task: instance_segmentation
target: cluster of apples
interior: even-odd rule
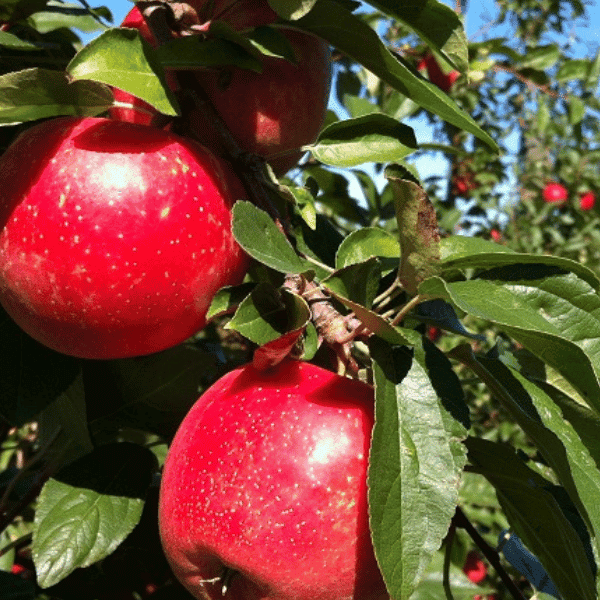
[[[0,302],[17,323],[33,337],[55,350],[82,358],[111,359],[153,353],[178,344],[202,328],[210,301],[220,287],[239,283],[247,271],[248,259],[232,237],[230,209],[235,201],[248,195],[222,150],[218,133],[199,107],[190,107],[185,120],[192,125],[188,135],[176,135],[167,127],[152,127],[152,109],[133,97],[115,89],[119,107],[111,109],[111,119],[87,118],[56,118],[34,126],[21,135],[0,159]],[[286,171],[299,161],[301,147],[313,141],[323,123],[330,87],[330,60],[328,44],[312,35],[283,29],[297,55],[296,64],[282,58],[266,57],[262,74],[238,68],[193,71],[193,82],[208,98],[242,149],[271,161],[278,174]],[[190,4],[200,24],[221,20],[240,31],[272,23],[278,18],[265,0],[195,0]],[[138,8],[134,7],[122,25],[136,28],[152,43],[152,34]],[[169,72],[169,82],[176,94],[181,93],[176,72]]]
[[[0,159],[0,303],[19,325],[34,338],[57,351],[83,358],[112,359],[152,353],[171,347],[203,328],[211,299],[220,287],[241,282],[250,262],[231,234],[231,209],[235,200],[246,197],[246,190],[222,151],[217,134],[199,108],[187,117],[194,130],[186,137],[154,124],[153,109],[121,91],[113,91],[120,104],[111,111],[111,118],[62,117],[41,122],[23,132]],[[366,479],[373,414],[373,388],[306,363],[288,360],[267,372],[258,372],[251,364],[226,375],[200,398],[182,423],[169,451],[161,484],[159,519],[165,553],[177,577],[198,598],[305,600],[383,600],[389,597],[375,558],[369,532]],[[193,77],[242,148],[265,157],[280,174],[298,161],[298,148],[314,139],[323,122],[330,82],[329,50],[324,42],[308,34],[284,31],[297,55],[297,65],[282,59],[266,58],[262,75],[231,67],[226,74],[197,69]],[[219,19],[240,30],[275,22],[276,16],[265,0],[197,0],[191,4],[202,23]],[[124,20],[153,44],[153,37],[137,7]],[[175,93],[181,93],[176,73],[168,74]]]
[[[569,195],[567,188],[558,182],[548,182],[544,187],[542,194],[544,202],[551,204],[563,204],[567,202]],[[596,195],[591,191],[587,191],[580,194],[579,199],[579,208],[584,211],[588,211],[594,208],[596,201]]]

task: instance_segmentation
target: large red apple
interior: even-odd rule
[[[277,174],[283,174],[295,165],[303,153],[297,149],[314,142],[323,124],[329,96],[331,68],[329,48],[325,42],[309,34],[282,29],[295,53],[296,64],[282,58],[263,57],[263,72],[259,73],[235,67],[215,70],[196,69],[195,80],[199,89],[203,89],[242,149],[266,157]],[[221,19],[240,30],[273,22],[276,16],[266,2],[198,2],[198,14],[207,21]],[[211,118],[199,107],[190,114],[191,134],[218,154],[224,153],[220,138]],[[149,43],[156,44],[138,8],[134,7],[123,21],[122,26],[136,28]],[[111,108],[111,117],[122,120],[149,123],[152,117],[133,108]],[[123,91],[115,90],[115,99],[151,113],[154,109]],[[176,91],[175,79],[171,78],[168,83]]]
[[[221,599],[223,573],[227,567],[227,600],[383,600],[389,598],[373,553],[368,524],[366,475],[373,418],[373,389],[365,384],[342,377],[308,363],[287,360],[270,371],[258,372],[251,364],[228,373],[203,394],[184,419],[170,447],[162,477],[159,510],[159,522],[164,551],[177,577],[196,598]]]
[[[230,232],[232,202],[245,196],[243,187],[228,165],[197,143],[154,128],[105,119],[65,117],[47,121],[24,132],[0,159],[0,302],[17,323],[34,338],[56,350],[83,358],[116,358],[153,353],[179,343],[203,327],[208,306],[216,291],[222,286],[241,282],[248,260]]]
[[[543,190],[543,198],[544,202],[549,203],[563,203],[567,201],[568,195],[568,191],[562,184],[551,182],[546,184]]]

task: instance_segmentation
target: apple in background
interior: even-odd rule
[[[219,287],[240,283],[249,261],[233,237],[230,227],[232,204],[246,193],[229,166],[200,145],[159,129],[106,119],[65,117],[46,121],[25,131],[0,159],[0,302],[15,321],[35,339],[56,350],[79,357],[102,359],[128,357],[156,352],[178,344],[203,327],[208,306]]]
[[[443,91],[447,93],[451,90],[455,82],[459,78],[460,73],[454,70],[447,73],[443,72],[432,53],[426,53],[419,61],[417,64],[417,70],[427,70],[430,81]]]
[[[595,194],[590,191],[584,193],[580,196],[579,203],[580,209],[584,211],[589,211],[594,207],[596,200]]]
[[[294,150],[311,143],[315,140],[324,122],[330,91],[331,69],[329,46],[322,40],[307,33],[283,29],[296,55],[296,63],[268,56],[263,57],[264,72],[260,73],[235,67],[219,69],[198,69],[195,73],[196,82],[206,93],[234,137],[243,149],[267,158],[277,174],[281,175],[297,164],[304,152]],[[220,2],[196,2],[194,6],[203,22],[220,19],[239,30],[272,23],[277,17],[265,0],[237,2],[226,0]],[[220,138],[209,116],[199,107],[189,115],[191,129],[195,138],[218,154],[224,153]],[[136,28],[149,43],[156,44],[138,8],[134,6],[121,25]],[[111,118],[148,124],[152,117],[131,109],[117,107],[110,109]],[[132,104],[155,113],[154,109],[129,94],[115,89],[115,100]],[[177,90],[177,81],[173,78],[168,81],[173,90]]]
[[[476,551],[470,551],[467,555],[466,561],[463,567],[463,571],[469,580],[475,584],[479,584],[484,581],[487,576],[487,566]]]
[[[543,190],[543,198],[544,202],[549,203],[565,203],[568,197],[568,192],[566,188],[562,185],[555,182],[551,182],[546,184]]]
[[[490,235],[492,239],[496,242],[500,242],[502,239],[502,234],[499,230],[494,228],[490,230]]]
[[[330,90],[330,53],[327,45],[316,37],[298,31],[282,30],[288,39],[296,55],[297,65],[281,58],[263,57],[263,73],[237,68],[208,71],[197,71],[196,78],[227,126],[242,148],[266,158],[277,175],[282,175],[297,164],[304,152],[294,150],[311,143],[315,140],[324,122]],[[199,108],[191,114],[191,127],[198,139],[204,144],[220,153],[220,141],[206,114]]]
[[[367,466],[373,420],[373,390],[369,385],[342,377],[308,363],[287,360],[271,370],[260,372],[250,365],[229,372],[204,393],[183,420],[169,450],[162,477],[159,508],[159,526],[164,550],[176,576],[196,598],[223,599],[221,579],[227,566],[227,600],[389,600],[388,595],[375,559],[369,531],[367,501]]]

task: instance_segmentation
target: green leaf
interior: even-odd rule
[[[196,69],[203,67],[233,66],[258,72],[262,72],[262,61],[240,45],[225,39],[213,38],[205,40],[199,36],[187,36],[174,39],[164,44],[155,51],[157,57],[164,68],[175,69]]]
[[[417,144],[413,129],[383,114],[370,114],[358,118],[344,120],[331,124],[322,131],[316,143],[310,146],[310,150],[316,159],[331,166],[344,167],[354,166],[367,162],[392,162],[400,160],[417,149]]]
[[[87,81],[69,83],[63,72],[35,68],[0,75],[0,125],[17,123],[64,115],[77,116],[94,116],[107,110],[113,104],[113,96],[111,91],[103,85]]]
[[[438,278],[431,278],[420,286],[419,293],[445,299],[464,312],[493,323],[530,351],[559,372],[572,384],[595,411],[600,412],[600,391],[597,375],[600,370],[600,297],[586,283],[572,275],[541,265],[535,270],[530,264],[525,270],[517,266],[491,272],[489,278],[447,283]]]
[[[311,12],[294,24],[324,39],[355,60],[395,89],[415,102],[420,106],[459,128],[474,135],[490,147],[495,152],[499,151],[496,142],[476,124],[472,117],[463,112],[451,99],[434,85],[417,75],[390,52],[373,29],[335,0],[319,0]]]
[[[282,31],[273,27],[265,26],[261,27],[257,27],[243,35],[261,55],[276,57],[285,59],[295,64],[297,63],[294,49],[288,38]]]
[[[309,226],[311,230],[315,231],[317,226],[317,215],[314,198],[308,189],[299,187],[290,186],[285,188],[293,197],[299,212],[305,223]]]
[[[157,466],[155,457],[149,450],[133,444],[121,443],[101,446],[93,452],[68,466],[45,484],[40,495],[36,512],[32,551],[39,585],[46,588],[56,584],[77,568],[91,565],[112,553],[135,527],[142,513],[145,495]]]
[[[519,63],[518,68],[529,68],[542,71],[552,68],[560,58],[561,54],[559,47],[555,45],[549,45],[545,46],[540,46],[533,48],[529,48],[527,52]]]
[[[305,272],[310,268],[296,253],[290,243],[268,214],[247,201],[237,201],[233,208],[233,219],[232,230],[235,238],[242,248],[252,257],[275,270],[284,273],[296,274]]]
[[[20,39],[20,38],[15,35],[5,31],[0,31],[0,46],[14,50],[25,51],[39,50],[39,48],[35,45]]]
[[[590,69],[590,60],[580,60],[567,60],[561,65],[555,77],[556,81],[563,82],[573,80],[585,80]]]
[[[515,532],[534,555],[538,557],[565,599],[596,599],[595,585],[583,542],[562,509],[551,489],[551,483],[525,465],[513,450],[505,445],[470,437],[465,443],[468,449],[468,456],[475,469],[494,485],[500,502]]]
[[[106,30],[107,28],[91,15],[87,9],[82,7],[80,4],[65,3],[58,7],[55,5],[48,6],[48,10],[37,12],[29,17],[28,21],[39,33],[45,33],[59,29],[66,28],[74,28],[87,33],[91,33],[100,30]],[[112,14],[105,8],[96,9],[98,13],[108,20],[112,22]]]
[[[465,428],[450,415],[433,387],[427,363],[427,353],[416,347],[414,354],[406,347],[392,346],[375,338],[370,345],[373,360],[376,397],[376,416],[373,434],[368,481],[370,517],[375,553],[390,595],[395,598],[408,598],[423,578],[432,557],[443,541],[456,508],[460,474],[465,463],[465,452],[460,440],[466,436]]]
[[[449,7],[436,0],[405,0],[400,4],[395,0],[371,0],[370,4],[393,17],[410,28],[428,45],[441,52],[458,70],[463,72],[468,70],[467,39],[460,19],[456,12]]]
[[[281,18],[288,20],[296,20],[304,16],[313,8],[317,1],[318,0],[268,0],[269,5]]]
[[[600,471],[574,424],[568,422],[568,414],[563,414],[553,399],[540,388],[515,370],[503,364],[500,360],[483,357],[475,357],[469,347],[463,345],[461,353],[465,364],[471,368],[487,386],[511,417],[523,430],[536,446],[545,460],[552,469],[589,526],[596,544],[600,537],[600,505],[598,501],[600,494]],[[453,349],[453,356],[457,356],[457,349]]]
[[[371,308],[372,303],[377,294],[381,276],[381,265],[379,260],[374,256],[361,263],[354,264],[341,268],[322,281],[322,285],[335,294],[343,297],[359,304],[367,308]]]
[[[397,265],[400,254],[400,247],[397,238],[383,229],[372,227],[365,227],[350,233],[339,246],[336,256],[336,267],[339,269],[354,264],[361,263],[374,256],[381,258],[395,259]]]
[[[408,293],[413,295],[417,293],[417,288],[422,281],[440,272],[439,232],[435,210],[426,193],[420,186],[413,182],[387,175],[393,192],[401,249],[400,264],[398,276],[400,281]]]
[[[242,302],[231,321],[226,325],[226,329],[231,329],[237,331],[242,335],[260,346],[267,344],[292,331],[305,327],[310,318],[310,311],[305,301],[299,296],[284,289],[278,289],[268,283],[259,283],[246,299]]]
[[[593,271],[581,263],[562,257],[537,254],[528,254],[518,253],[503,245],[479,238],[456,235],[447,237],[440,240],[440,259],[444,270],[474,268],[489,268],[515,264],[531,265],[540,264],[557,267],[566,271],[573,273],[586,282],[595,290],[600,290],[600,279]]]
[[[221,288],[213,298],[205,319],[208,321],[216,316],[228,313],[235,309],[248,295],[255,287],[255,283],[249,282],[234,286],[228,286]]]
[[[115,87],[132,94],[148,103],[165,115],[177,116],[179,112],[177,100],[166,82],[166,76],[153,48],[141,36],[137,30],[129,28],[115,28],[107,31],[92,41],[73,58],[67,67],[67,73],[75,80],[88,80],[97,81]]]
[[[575,96],[570,96],[568,105],[569,111],[569,121],[571,125],[576,125],[580,123],[583,119],[585,115],[586,111],[586,107],[582,100]]]

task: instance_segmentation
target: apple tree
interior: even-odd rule
[[[104,6],[49,0],[0,0],[0,282],[2,365],[0,407],[0,599],[173,599],[206,598],[302,600],[466,598],[596,598],[598,589],[600,349],[597,207],[597,85],[600,56],[575,57],[560,37],[585,8],[578,0],[500,1],[497,25],[505,23],[512,35],[469,42],[460,19],[468,3],[401,3],[390,0],[206,0],[137,2],[121,25]],[[440,173],[421,180],[416,157],[436,152]],[[435,132],[435,144],[421,140],[416,119],[425,118]],[[512,130],[520,132],[517,151],[506,139]],[[84,46],[77,32],[98,33]]]

